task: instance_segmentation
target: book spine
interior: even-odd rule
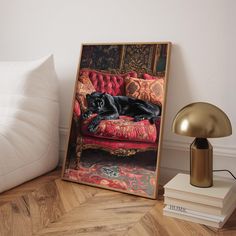
[[[173,189],[165,189],[165,193],[164,196],[169,197],[175,198],[177,199],[181,199],[187,201],[192,201],[197,203],[210,205],[214,207],[218,207],[223,208],[224,206],[222,201],[216,198],[212,198],[195,194],[192,193],[184,194],[180,192],[172,190]]]
[[[204,204],[202,204],[190,201],[186,201],[170,197],[166,197],[166,195],[164,199],[164,204],[169,205],[173,205],[188,209],[190,209],[196,211],[203,212],[209,214],[216,215],[220,216],[225,214],[228,211],[226,211],[229,207],[223,209],[223,208],[216,207]]]
[[[224,220],[226,216],[220,216],[212,215],[200,212],[187,209],[183,207],[172,205],[167,205],[167,207],[165,208],[168,212],[168,210],[172,212],[177,213],[194,217],[202,219],[210,220],[211,221],[220,222],[224,221]]]
[[[194,217],[188,216],[181,214],[180,214],[166,210],[165,208],[163,211],[163,215],[173,217],[180,219],[185,220],[192,222],[193,222],[206,225],[218,228],[221,228],[223,224],[207,220]]]

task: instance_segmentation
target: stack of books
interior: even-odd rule
[[[236,202],[235,181],[233,180],[220,177],[214,177],[213,186],[208,188],[201,188],[195,187],[190,184],[190,176],[186,174],[178,174],[164,186],[164,202],[166,205],[163,210],[163,215],[169,216],[202,224],[218,228],[221,228],[233,212],[236,207]]]

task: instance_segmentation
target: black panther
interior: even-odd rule
[[[83,119],[87,119],[92,113],[97,113],[97,115],[91,122],[88,127],[88,130],[93,133],[94,133],[101,120],[119,119],[119,115],[124,115],[133,117],[135,122],[142,120],[147,119],[153,124],[161,115],[161,107],[139,99],[136,99],[125,96],[111,96],[110,94],[97,92],[93,92],[91,95],[87,93],[86,97],[88,108],[86,112],[82,116]]]

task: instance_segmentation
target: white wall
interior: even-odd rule
[[[173,117],[180,108],[193,101],[204,101],[212,103],[223,109],[228,115],[231,120],[234,132],[236,125],[236,111],[235,107],[236,97],[236,26],[236,1],[232,0],[128,0],[113,1],[109,0],[8,0],[0,0],[0,60],[18,60],[38,58],[49,53],[53,53],[60,82],[61,114],[60,126],[61,138],[61,156],[65,148],[65,140],[68,133],[72,94],[80,52],[80,45],[84,42],[90,43],[109,42],[148,42],[169,41],[173,43],[169,84],[167,108],[164,137],[164,147],[161,176],[163,182],[177,172],[189,170],[188,145],[193,139],[185,138],[173,134],[170,129]],[[232,136],[213,140],[215,154],[214,161],[214,168],[228,168],[236,174],[236,131]]]

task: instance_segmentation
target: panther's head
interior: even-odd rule
[[[103,108],[105,104],[104,97],[105,93],[96,92],[92,92],[94,93],[88,94],[87,93],[86,98],[88,106],[88,110],[92,111],[92,112],[96,113],[103,109]]]

